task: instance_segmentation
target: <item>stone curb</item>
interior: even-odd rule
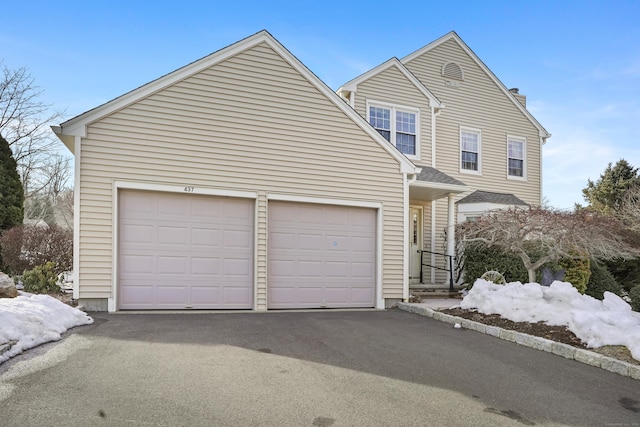
[[[532,348],[547,352],[606,370],[612,372],[635,379],[640,381],[640,365],[635,365],[586,350],[577,348],[569,345],[530,335],[493,326],[489,326],[481,323],[446,314],[431,308],[412,303],[399,302],[397,307],[401,310],[438,320],[447,323],[454,324],[458,323],[464,328],[486,334]]]

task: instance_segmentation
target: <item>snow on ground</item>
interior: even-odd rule
[[[640,313],[632,311],[630,305],[613,293],[605,292],[603,301],[579,293],[570,283],[555,281],[548,288],[535,283],[522,284],[515,282],[504,285],[497,285],[479,278],[459,306],[464,309],[475,309],[482,314],[498,314],[503,317],[516,322],[543,322],[550,325],[564,325],[590,348],[595,348],[607,345],[624,345],[629,349],[636,360],[640,360]]]
[[[61,339],[62,333],[73,327],[93,323],[93,319],[85,313],[62,302],[57,299],[47,295],[38,295],[22,293],[17,298],[0,298],[0,363],[26,350],[47,342]]]

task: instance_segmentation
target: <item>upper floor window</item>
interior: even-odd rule
[[[508,177],[513,178],[526,178],[525,169],[525,157],[526,139],[517,137],[509,136],[507,137],[508,173]]]
[[[419,158],[418,123],[419,118],[418,110],[405,107],[397,107],[392,105],[380,104],[375,105],[371,104],[368,108],[368,121],[383,137],[396,146],[399,151],[411,158]]]
[[[460,131],[460,167],[462,172],[473,173],[481,173],[481,130],[466,128],[461,128]]]

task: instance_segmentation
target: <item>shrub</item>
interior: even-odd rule
[[[51,262],[47,262],[47,263],[24,272],[22,279],[25,291],[33,293],[45,293],[60,292],[61,288],[57,285],[58,275],[55,263]]]
[[[637,286],[640,286],[640,257],[628,260],[623,260],[619,259],[612,261],[606,263],[609,270],[616,280],[620,284],[628,291]]]
[[[604,292],[608,291],[620,296],[622,295],[623,287],[617,282],[615,278],[605,265],[594,261],[595,262],[591,262],[591,275],[586,286],[585,294],[593,297],[602,300]]]
[[[492,270],[502,273],[504,279],[508,282],[518,281],[525,282],[528,276],[527,271],[524,266],[521,259],[515,255],[506,253],[499,249],[494,247],[486,247],[478,243],[470,243],[465,245],[464,252],[464,263],[463,267],[464,277],[466,283],[472,284],[485,273]]]
[[[73,231],[56,226],[44,227],[26,225],[21,225],[6,231],[0,237],[0,245],[2,253],[2,259],[9,273],[18,274],[49,262],[53,262],[57,273],[71,270],[73,266]]]
[[[585,293],[591,274],[590,260],[587,258],[564,258],[558,261],[559,266],[565,270],[563,281],[571,283],[581,294]]]
[[[629,291],[629,296],[631,300],[631,304],[632,308],[635,311],[639,311],[640,313],[640,286],[636,286]]]
[[[480,243],[473,242],[465,245],[464,250],[464,260],[463,269],[465,282],[471,284],[488,271],[499,271],[507,282],[519,281],[525,284],[528,280],[528,273],[519,256],[508,253],[496,247],[486,247]],[[555,262],[547,263],[537,271],[537,282],[542,284],[542,268],[549,268],[553,273],[561,269],[565,269],[563,280],[571,283],[579,292],[584,293],[591,273],[589,259],[576,259],[568,258]],[[542,256],[539,247],[532,241],[528,246],[528,253],[534,261]]]

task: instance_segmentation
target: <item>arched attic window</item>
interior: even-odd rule
[[[452,79],[459,80],[464,80],[464,76],[462,68],[458,64],[454,62],[448,62],[443,65],[442,70],[442,76]]]

